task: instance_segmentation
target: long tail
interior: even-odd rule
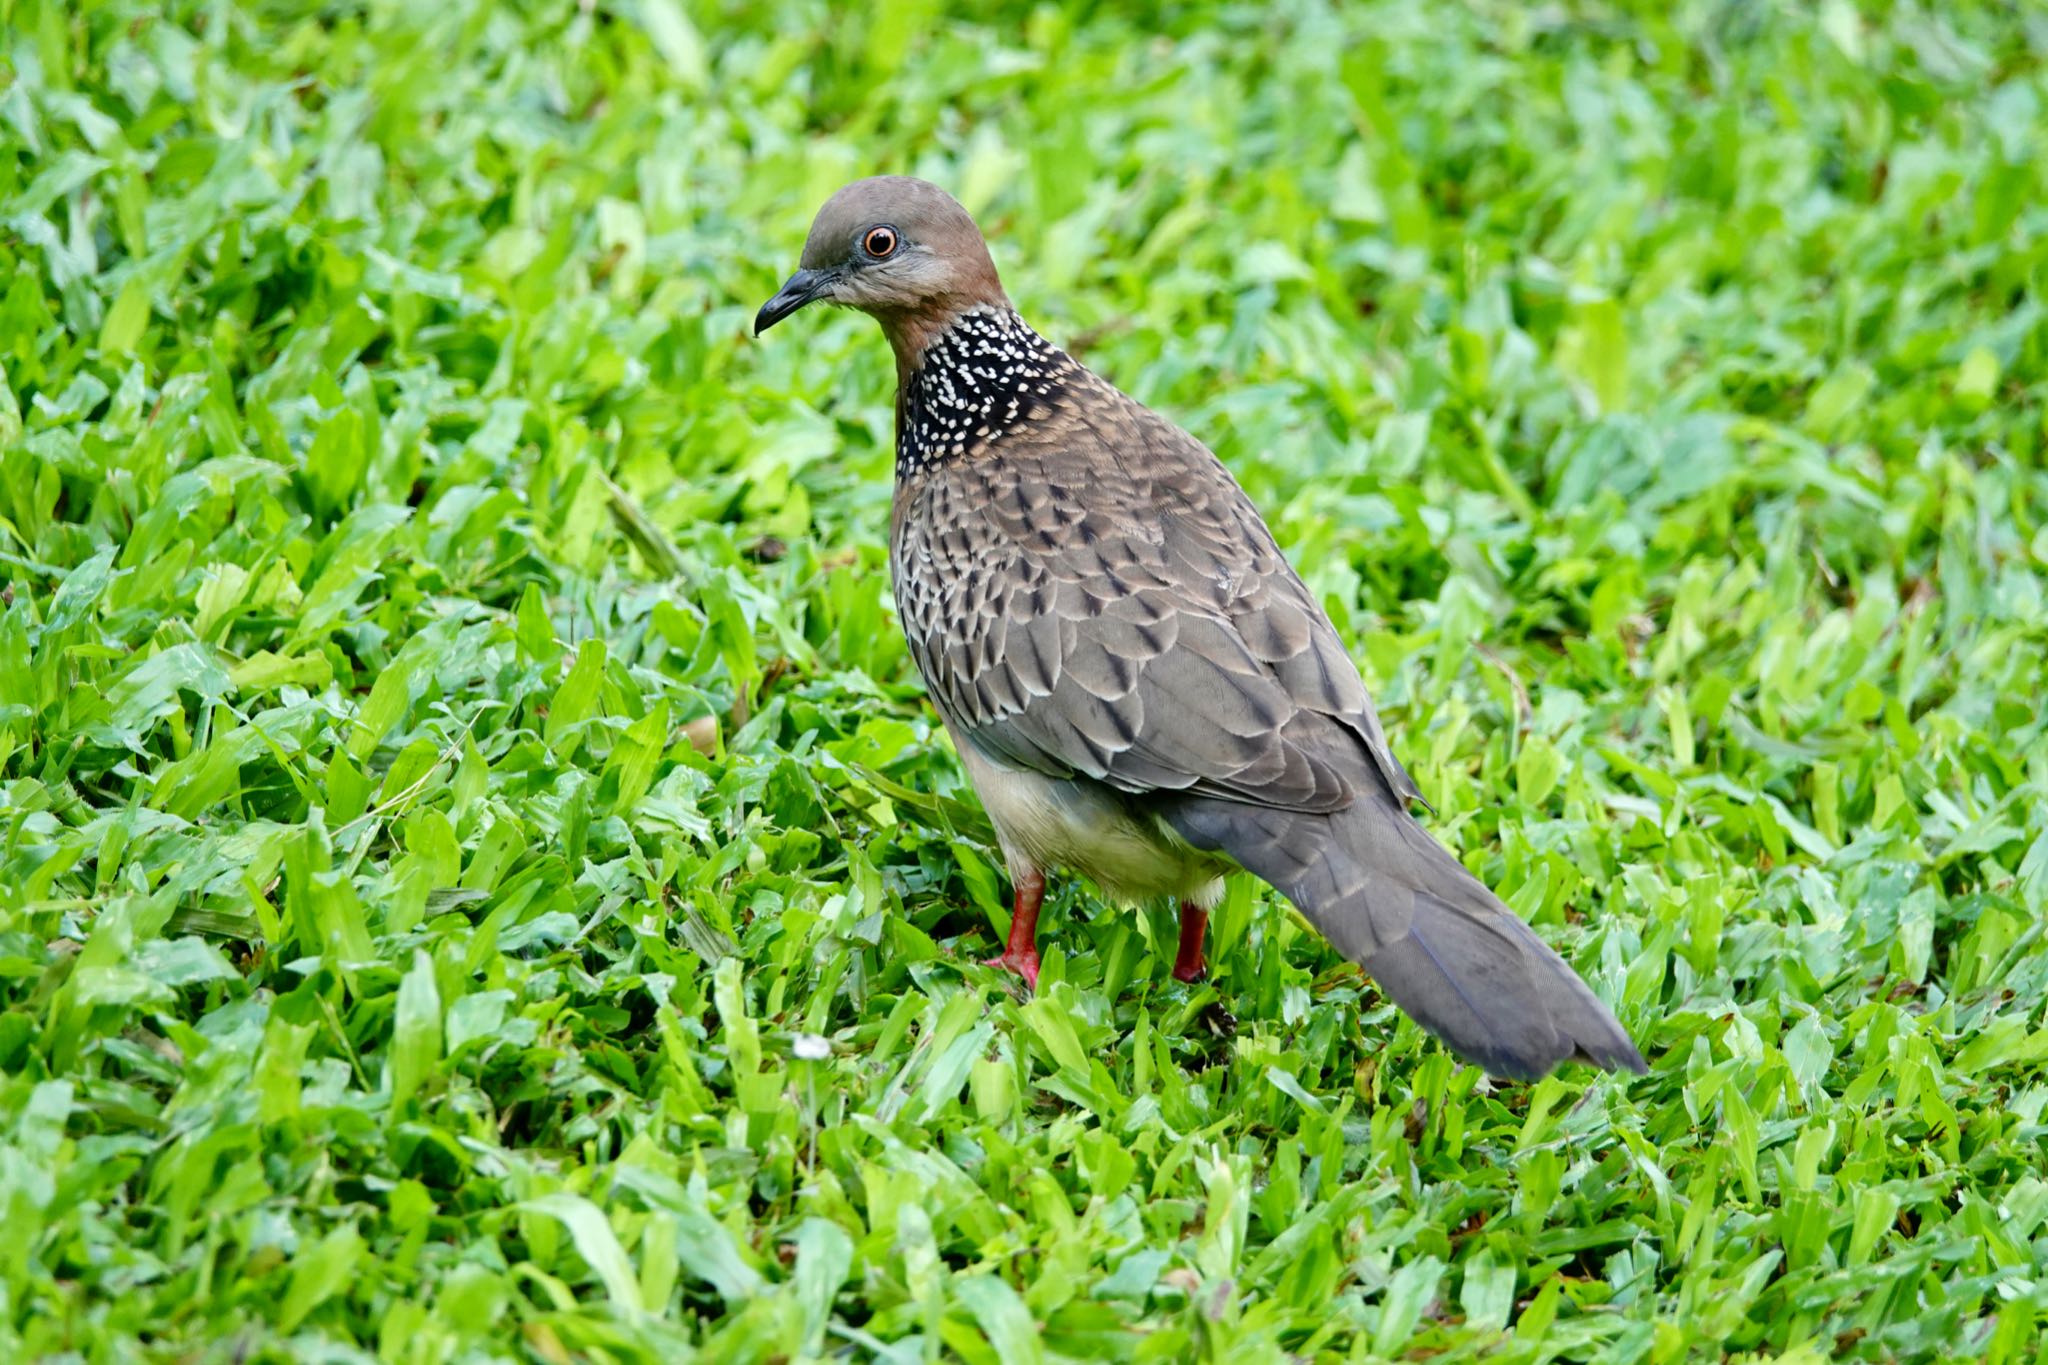
[[[1531,1080],[1574,1058],[1607,1069],[1648,1070],[1643,1057],[1616,1019],[1573,970],[1389,796],[1376,792],[1333,814],[1288,812],[1211,799],[1185,798],[1166,803],[1159,813],[1190,844],[1227,855],[1280,890],[1348,957],[1360,964],[1405,1011],[1462,1056],[1498,1076]]]

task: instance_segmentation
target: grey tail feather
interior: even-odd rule
[[[1347,956],[1360,964],[1401,1008],[1457,1053],[1497,1076],[1532,1080],[1575,1058],[1608,1070],[1647,1071],[1645,1060],[1612,1013],[1569,966],[1392,799],[1373,792],[1343,811],[1326,814],[1281,811],[1214,799],[1177,797],[1161,804],[1160,813],[1179,834],[1197,847],[1222,852],[1281,891]]]

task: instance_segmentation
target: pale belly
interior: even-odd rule
[[[1013,880],[1035,871],[1063,870],[1089,876],[1114,900],[1131,905],[1164,899],[1183,900],[1208,910],[1221,900],[1228,864],[1181,841],[1156,822],[1135,815],[1109,791],[1089,782],[1052,779],[1040,773],[998,765],[956,731],[952,735],[971,781],[997,831]]]

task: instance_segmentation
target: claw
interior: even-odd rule
[[[983,960],[982,965],[1011,971],[1022,977],[1030,988],[1035,992],[1040,970],[1040,958],[1036,952],[1020,953],[1006,951],[995,957]]]

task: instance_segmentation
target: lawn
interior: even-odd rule
[[[2048,12],[2029,4],[1187,2],[1143,23],[1074,2],[984,8],[575,0],[0,0],[0,1360],[77,1362],[1045,1360],[2048,1360]],[[1351,647],[1444,838],[1613,1004],[1653,1071],[1491,1084],[1424,1035],[1262,886],[1238,886],[1216,917],[1209,982],[1172,981],[1172,914],[1110,912],[1078,881],[1049,897],[1040,991],[978,966],[1008,922],[1001,858],[905,654],[885,587],[894,368],[871,322],[825,312],[749,337],[826,193],[877,170],[926,174],[979,214],[1018,306],[1048,335],[1209,442],[1249,488]]]

